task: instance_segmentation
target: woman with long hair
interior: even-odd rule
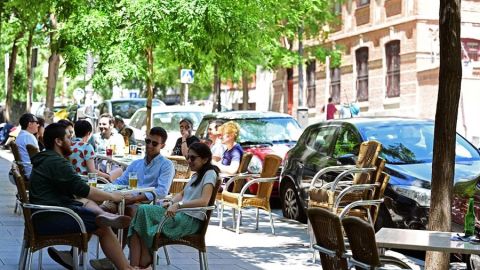
[[[218,175],[218,168],[211,164],[212,158],[212,154],[209,147],[203,143],[194,143],[189,147],[187,158],[190,167],[192,171],[196,172],[186,185],[183,191],[177,194],[169,201],[165,201],[160,205],[141,205],[138,209],[136,215],[132,221],[128,234],[129,238],[130,252],[131,259],[130,264],[133,266],[147,267],[152,263],[151,250],[154,238],[161,220],[165,217],[176,217],[174,218],[168,218],[162,230],[162,234],[171,239],[176,239],[198,232],[205,217],[204,213],[197,211],[176,213],[178,209],[184,208],[201,207],[207,206],[213,192]]]

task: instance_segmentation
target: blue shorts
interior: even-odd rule
[[[53,212],[47,212],[43,213],[35,214],[32,219],[33,223],[33,227],[35,228],[37,234],[42,235],[54,235],[63,234],[78,233],[80,232],[80,228],[75,220],[69,216],[63,213]],[[99,229],[95,222],[96,214],[90,210],[84,207],[76,206],[68,207],[79,215],[83,222],[85,226],[87,233],[91,233]]]

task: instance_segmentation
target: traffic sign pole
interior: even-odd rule
[[[183,85],[185,86],[184,89],[184,105],[187,105],[188,103],[189,87],[188,85],[190,84],[186,83]]]

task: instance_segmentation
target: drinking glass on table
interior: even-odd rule
[[[106,149],[106,153],[107,157],[108,157],[112,158],[113,154],[113,149],[109,147],[107,148]]]
[[[136,155],[137,153],[137,145],[132,145],[128,146],[130,147],[130,155]]]
[[[98,186],[97,185],[97,173],[88,173],[88,182],[87,182],[89,186],[94,187]]]
[[[135,172],[130,172],[129,175],[129,188],[132,189],[136,189],[138,184],[138,180],[137,173]]]

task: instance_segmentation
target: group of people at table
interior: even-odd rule
[[[22,129],[15,140],[25,169],[24,173],[30,185],[29,198],[31,203],[43,205],[68,207],[77,213],[83,221],[88,232],[97,235],[106,258],[91,260],[90,263],[94,269],[110,269],[114,266],[118,269],[149,269],[152,263],[151,248],[157,227],[163,218],[168,218],[162,231],[164,236],[175,239],[197,232],[205,215],[200,212],[182,212],[176,213],[178,209],[206,206],[212,195],[216,181],[220,172],[231,174],[237,172],[243,153],[242,147],[236,142],[240,129],[239,125],[232,121],[224,123],[217,121],[212,122],[208,129],[208,139],[202,142],[192,134],[192,120],[182,119],[179,124],[182,136],[178,138],[171,154],[185,157],[193,174],[183,191],[168,200],[158,200],[152,204],[147,204],[153,200],[166,197],[175,174],[175,169],[171,160],[161,155],[160,151],[165,145],[168,135],[162,127],[152,127],[145,136],[145,157],[134,161],[123,171],[120,167],[107,172],[94,161],[95,151],[102,152],[110,145],[116,144],[116,149],[122,149],[130,137],[124,137],[114,127],[115,119],[109,115],[101,115],[98,124],[99,132],[92,135],[92,125],[86,120],[79,120],[73,124],[67,120],[62,120],[44,127],[42,121],[32,114],[26,113],[18,120]],[[128,184],[129,172],[137,172],[138,187],[155,187],[154,194],[149,192],[124,195],[118,192],[107,192],[87,184],[80,175],[95,173],[115,184]],[[43,214],[36,222],[38,233],[50,235],[75,232],[78,228],[71,219],[58,217],[53,214]],[[52,259],[68,269],[72,269],[72,251],[61,251],[51,247],[47,250]],[[123,200],[126,204],[125,215],[119,215],[107,205],[115,205]],[[128,234],[125,243],[119,242],[112,229],[124,229]],[[38,147],[41,151],[30,158],[26,149],[28,143]],[[130,252],[130,261],[124,256],[123,249],[128,241]]]

